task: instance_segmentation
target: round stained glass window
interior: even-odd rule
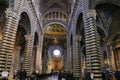
[[[59,56],[60,54],[60,50],[56,49],[53,51],[53,53],[55,56]]]

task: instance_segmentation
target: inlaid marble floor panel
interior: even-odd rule
[[[42,80],[58,80],[58,77],[56,76],[52,76],[50,77]]]

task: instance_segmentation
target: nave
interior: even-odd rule
[[[102,80],[102,74],[107,72],[112,75],[116,72],[120,72],[120,14],[120,0],[0,0],[0,80],[4,78],[4,77],[10,80],[14,77],[19,70],[26,71],[27,75],[22,75],[22,79],[31,76],[31,73],[35,72],[38,74],[39,80],[43,80],[42,77],[49,75],[48,73],[55,72],[67,71],[67,75],[70,71],[70,74],[75,80],[82,79],[86,78],[85,74],[89,71],[89,72],[94,74],[94,80]],[[51,77],[45,80],[52,80],[57,79],[56,77]],[[21,75],[19,75],[18,78],[21,78]],[[70,80],[71,76],[70,75],[69,79]]]

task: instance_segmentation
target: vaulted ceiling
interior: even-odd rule
[[[0,6],[4,6],[8,7],[8,5],[9,1],[7,0],[0,0]]]
[[[53,9],[54,8],[58,8],[66,12],[67,13],[71,12],[70,11],[70,7],[71,3],[70,0],[41,0],[40,3],[40,10],[41,10],[43,14],[49,10]]]

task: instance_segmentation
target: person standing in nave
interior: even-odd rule
[[[27,78],[27,74],[26,70],[23,70],[21,73],[21,77],[22,79],[20,80],[26,80]]]
[[[109,72],[110,71],[106,71],[105,76],[106,74],[106,80],[110,80],[111,76]]]
[[[114,73],[116,80],[120,80],[120,71],[115,71],[115,75]]]
[[[61,70],[58,74],[58,80],[61,80],[62,74]]]
[[[21,70],[18,70],[16,73],[16,79],[19,80],[20,78]]]
[[[30,80],[36,80],[37,78],[37,76],[35,72],[33,72],[30,76]]]
[[[92,71],[90,74],[91,79],[93,80],[94,78],[94,73]]]
[[[105,72],[102,72],[102,80],[106,80]]]
[[[91,76],[89,69],[85,74],[85,80],[92,80],[90,74]]]
[[[9,72],[7,70],[3,70],[5,71],[2,71],[2,80],[8,80]]]

